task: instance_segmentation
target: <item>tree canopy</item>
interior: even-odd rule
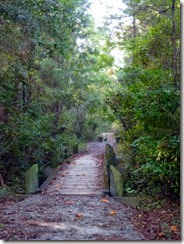
[[[110,130],[112,124],[117,134],[120,138],[120,150],[122,165],[130,171],[128,186],[137,191],[161,192],[167,196],[179,196],[179,168],[180,84],[180,4],[178,0],[122,0],[127,5],[119,16],[110,16],[109,20],[116,19],[116,26],[112,29],[110,23],[106,22],[103,27],[96,27],[93,19],[88,10],[90,3],[86,0],[2,0],[0,4],[0,63],[1,67],[0,77],[0,172],[6,185],[19,187],[19,191],[23,191],[23,185],[25,172],[32,164],[39,163],[40,182],[44,179],[44,168],[48,165],[53,167],[73,153],[73,147],[82,142],[93,140],[101,131]],[[116,57],[111,52],[116,48],[123,52],[122,65],[118,66],[115,61]],[[122,18],[129,17],[130,23],[125,23]]]

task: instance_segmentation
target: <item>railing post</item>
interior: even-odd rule
[[[107,179],[106,180],[106,185],[104,186],[108,187],[109,195],[109,196],[113,195],[122,197],[123,195],[123,179],[122,175],[116,167],[116,159],[115,154],[113,148],[108,144],[106,144],[106,150],[105,157],[106,155],[105,165],[106,169],[105,174],[104,174]]]
[[[108,144],[106,144],[106,160],[107,176],[107,182],[109,194],[109,196],[111,196],[110,181],[110,167],[111,163],[113,166],[115,163],[115,154],[113,148]]]
[[[26,173],[26,194],[36,193],[35,192],[37,191],[38,187],[38,164],[34,164]]]

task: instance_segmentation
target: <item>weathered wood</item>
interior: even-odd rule
[[[123,178],[121,173],[112,165],[110,165],[110,191],[112,195],[113,196],[117,196],[122,197],[123,195]]]
[[[105,159],[104,161],[104,170],[103,168],[104,172],[104,188],[107,192],[107,189],[109,192],[108,178],[107,165],[107,163]]]
[[[123,177],[121,173],[116,167],[117,162],[113,148],[113,147],[108,144],[106,144],[106,159],[104,163],[104,186],[106,190],[108,187],[109,193],[109,195],[117,196],[122,197],[123,195]]]
[[[34,164],[26,173],[26,194],[36,193],[35,192],[37,191],[38,187],[38,164]]]
[[[52,172],[48,177],[43,183],[37,190],[37,192],[41,192],[45,190],[51,181],[57,174],[61,168],[62,166],[63,165],[59,165],[55,170],[54,168]]]
[[[55,191],[62,195],[101,195],[101,194],[103,190],[103,181],[101,173],[101,164],[98,163],[98,160],[94,155],[88,154],[84,155],[79,156],[81,157],[74,158],[70,164],[66,164],[64,168],[60,170],[56,176],[55,180],[55,184],[51,186],[48,186],[46,191],[49,193],[50,191],[53,192]]]
[[[106,144],[106,163],[108,168],[111,164],[114,165],[116,164],[116,160],[114,151],[112,147],[113,146],[111,146],[108,144]]]
[[[106,144],[106,148],[105,153],[106,158],[105,163],[106,167],[106,171],[105,170],[104,173],[105,174],[104,177],[105,183],[107,186],[109,192],[109,196],[111,196],[110,185],[110,167],[111,163],[113,166],[115,163],[115,154],[112,147],[108,144]],[[107,174],[105,173],[106,172],[107,172]]]

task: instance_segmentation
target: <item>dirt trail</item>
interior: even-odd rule
[[[24,201],[9,206],[5,206],[0,209],[0,223],[4,226],[0,230],[0,239],[9,240],[144,240],[142,234],[137,231],[133,224],[135,211],[124,205],[119,201],[112,198],[106,197],[104,202],[103,189],[103,171],[102,156],[103,158],[106,143],[115,144],[114,136],[110,133],[106,133],[108,138],[106,142],[97,142],[89,143],[87,149],[88,152],[84,155],[78,156],[74,160],[58,173],[56,177],[52,181],[46,190],[40,194],[27,197]]]

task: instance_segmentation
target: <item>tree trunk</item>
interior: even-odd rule
[[[136,35],[136,21],[135,14],[133,14],[133,36],[135,39]]]
[[[176,38],[176,31],[175,14],[175,8],[176,0],[172,0],[172,7],[171,5],[172,11],[172,31],[171,35],[172,45],[172,60],[173,76],[173,81],[176,86],[177,80],[177,55]]]
[[[22,104],[23,110],[26,104],[26,86],[23,82],[22,85]]]
[[[0,175],[0,186],[4,187],[4,180],[1,174]]]

